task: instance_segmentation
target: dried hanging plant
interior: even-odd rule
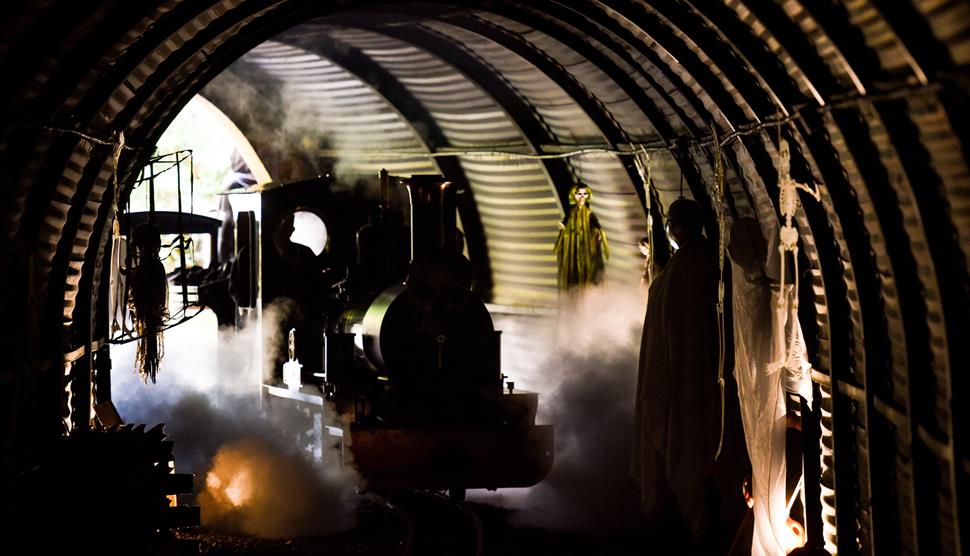
[[[149,379],[154,383],[164,353],[163,340],[163,326],[168,316],[168,283],[164,267],[159,257],[161,244],[159,228],[153,223],[140,224],[132,230],[132,247],[134,251],[133,265],[129,271],[128,304],[138,342],[136,356],[136,369],[146,384]]]

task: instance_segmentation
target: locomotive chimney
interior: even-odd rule
[[[390,176],[387,170],[382,168],[379,173],[380,191],[380,197],[379,208],[382,215],[388,210],[389,204],[389,190]]]
[[[436,258],[443,254],[453,254],[457,252],[456,206],[455,191],[451,183],[439,175],[415,175],[403,180],[408,189],[411,209],[411,262]]]

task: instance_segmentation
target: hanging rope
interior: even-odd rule
[[[181,269],[181,283],[182,305],[184,307],[188,306],[188,275],[186,263],[186,245],[183,222],[183,212],[181,192],[181,160],[180,155],[176,155],[176,177],[177,199],[177,208],[178,212],[177,221],[177,227],[178,235],[177,239]]]
[[[647,234],[649,254],[649,258],[647,262],[647,270],[648,282],[652,284],[653,278],[653,270],[655,257],[653,233],[652,194],[652,172],[650,155],[645,149],[641,148],[638,152],[634,159],[639,174],[644,186],[645,205],[647,217]]]
[[[719,242],[718,247],[718,287],[717,292],[718,358],[718,384],[720,392],[720,429],[718,446],[715,456],[715,462],[719,457],[723,446],[725,417],[725,382],[724,377],[726,346],[726,331],[724,305],[724,295],[725,291],[724,278],[725,244],[725,226],[724,203],[725,171],[721,147],[716,126],[712,122],[710,126],[714,148],[714,179],[713,190],[714,204],[718,225]]]
[[[112,268],[119,268],[119,278],[124,275],[125,270],[122,266],[120,249],[122,245],[123,237],[118,217],[119,211],[119,199],[121,192],[119,177],[120,158],[125,147],[125,139],[123,131],[118,133],[118,139],[112,156],[113,164],[113,188],[111,200],[111,212],[109,217],[113,219],[112,232],[112,241],[111,262]],[[111,331],[112,335],[120,331],[124,334],[130,333],[127,324],[127,292],[124,284],[111,284],[114,303],[112,316]]]
[[[112,156],[113,166],[112,170],[113,174],[113,189],[111,211],[111,217],[117,216],[119,196],[121,191],[119,183],[119,169],[122,152],[125,147],[125,139],[123,131],[120,131],[118,135],[118,141],[115,146]]]

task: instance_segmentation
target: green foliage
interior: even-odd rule
[[[225,120],[214,113],[212,106],[197,97],[191,100],[173,121],[158,141],[155,152],[156,156],[165,155],[162,163],[155,165],[155,201],[157,210],[178,210],[177,177],[181,173],[182,201],[182,211],[213,216],[218,206],[218,194],[224,181],[231,171],[231,155],[236,143],[234,136],[225,127]],[[148,183],[144,182],[136,187],[131,196],[131,211],[148,210]],[[191,163],[185,155],[178,171],[173,166],[175,157],[170,154],[183,150],[192,150]],[[194,195],[190,195],[190,167],[193,180]]]

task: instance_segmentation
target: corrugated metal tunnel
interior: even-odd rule
[[[961,0],[863,1],[680,0],[490,1],[467,3],[268,0],[105,2],[94,4],[53,0],[7,4],[0,50],[5,84],[0,95],[4,126],[0,141],[2,310],[9,327],[0,339],[0,413],[4,489],[35,459],[44,441],[86,429],[105,362],[106,300],[100,295],[114,215],[163,131],[193,95],[201,95],[222,110],[245,134],[275,181],[296,181],[325,170],[346,176],[370,175],[383,166],[398,175],[438,173],[463,186],[471,200],[459,209],[470,257],[487,279],[486,301],[503,306],[548,307],[556,305],[556,260],[551,250],[571,185],[581,180],[596,192],[597,213],[614,249],[606,276],[620,281],[637,279],[637,240],[646,233],[648,206],[656,221],[679,194],[698,199],[707,211],[707,235],[716,238],[712,125],[719,134],[725,158],[727,219],[753,215],[770,227],[779,221],[777,150],[781,137],[792,145],[791,177],[819,185],[820,203],[804,194],[796,218],[802,253],[801,316],[823,412],[821,491],[827,548],[846,554],[895,553],[958,554],[967,541],[968,430],[966,373],[970,324],[970,126],[970,3]],[[651,153],[653,187],[645,187],[634,160],[638,151]],[[307,126],[324,134],[326,141],[298,141]]]

